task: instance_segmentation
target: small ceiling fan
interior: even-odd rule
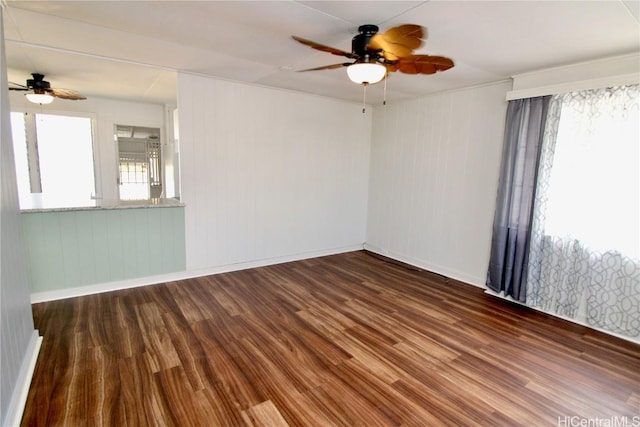
[[[44,79],[44,74],[32,73],[32,79],[27,79],[25,85],[9,82],[15,87],[9,87],[9,90],[24,91],[31,91],[25,95],[30,102],[41,104],[47,104],[52,102],[54,97],[70,100],[84,100],[86,98],[74,90],[56,88],[52,88],[49,82]]]
[[[354,62],[333,64],[299,71],[311,71],[331,69],[346,67],[349,77],[353,82],[366,85],[377,83],[387,76],[389,72],[399,71],[406,74],[432,74],[452,68],[455,63],[447,57],[417,54],[412,53],[423,44],[424,30],[420,25],[406,24],[391,28],[382,33],[378,33],[379,28],[375,25],[363,25],[358,28],[359,33],[352,40],[352,51],[348,52],[318,43],[296,36],[292,36],[293,39],[314,49],[355,60]]]

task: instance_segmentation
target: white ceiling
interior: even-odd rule
[[[362,100],[362,89],[348,80],[344,69],[299,73],[294,70],[343,62],[344,58],[311,49],[292,40],[292,34],[350,52],[350,41],[361,24],[377,24],[382,30],[405,23],[419,24],[427,28],[428,38],[418,53],[441,55],[452,58],[456,64],[453,69],[434,75],[408,75],[393,73],[387,85],[387,100],[394,101],[446,90],[502,80],[518,74],[556,66],[632,53],[640,51],[640,3],[636,0],[578,1],[33,1],[9,0],[4,11],[6,55],[9,80],[23,84],[31,72],[41,72],[54,87],[78,90],[85,95],[175,104],[177,71],[185,72],[357,101]],[[368,88],[367,101],[375,103],[382,102],[383,86],[379,84]]]

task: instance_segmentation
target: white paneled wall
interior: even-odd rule
[[[30,303],[26,261],[22,237],[13,151],[11,140],[9,104],[6,95],[8,94],[2,20],[2,9],[0,9],[0,91],[3,95],[0,100],[0,268],[0,425],[12,425],[21,413],[21,406],[25,403],[21,396],[27,397],[22,393],[28,385],[29,360],[36,352],[37,332],[34,328]]]
[[[484,286],[491,241],[491,235],[506,110],[505,94],[511,87],[509,81],[496,84],[438,94],[415,100],[375,108],[372,139],[368,218],[366,248],[475,285]]]
[[[363,116],[360,105],[320,97],[188,75],[179,75],[178,102],[181,152],[182,200],[185,204],[187,271],[196,271],[241,263],[282,258],[300,258],[328,252],[361,248],[365,237],[371,122],[370,113]]]

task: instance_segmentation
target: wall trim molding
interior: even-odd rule
[[[20,425],[26,403],[31,382],[41,347],[43,338],[39,334],[38,330],[34,330],[28,344],[22,364],[16,380],[16,385],[7,410],[5,427],[16,427]]]
[[[552,312],[542,310],[539,308],[526,305],[510,297],[505,297],[502,293],[497,293],[492,290],[487,288],[484,284],[480,285],[470,280],[464,279],[463,276],[470,277],[470,276],[462,274],[457,277],[453,274],[449,274],[443,269],[439,269],[435,266],[431,267],[428,263],[390,252],[365,243],[365,250],[372,252],[385,257],[427,270],[430,272],[442,275],[484,289],[485,294],[493,296],[516,304],[572,323],[581,325],[605,334],[640,345],[640,338],[636,338],[623,335],[600,328],[595,327],[583,321],[562,316]]]
[[[487,288],[485,294],[508,301],[515,304],[546,314],[551,316],[595,330],[599,332],[619,338],[623,340],[638,344],[640,344],[640,338],[631,337],[620,334],[604,329],[593,326],[584,321],[567,317],[550,311],[546,311],[539,308],[527,305],[508,296],[505,296],[503,292],[498,293],[492,290]]]
[[[300,253],[282,256],[242,262],[204,268],[124,280],[77,287],[43,292],[31,293],[31,304],[95,294],[158,284],[169,282],[248,269],[324,256],[356,251],[364,249],[364,244],[357,244],[348,246]]]
[[[544,86],[517,90],[507,92],[506,101],[542,96],[559,94],[578,91],[595,89],[607,87],[620,86],[636,84],[640,83],[640,76],[634,73],[608,77],[596,78]]]
[[[640,53],[633,53],[619,56],[598,59],[528,72],[512,76],[513,80],[512,90],[507,93],[506,97],[507,101],[526,98],[609,87],[636,84],[640,83]]]
[[[456,280],[481,288],[487,288],[484,284],[486,279],[484,277],[480,278],[452,269],[428,262],[424,260],[414,258],[383,249],[376,246],[365,243],[364,249],[382,256],[394,259],[413,266]]]

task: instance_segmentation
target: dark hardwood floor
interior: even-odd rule
[[[28,426],[464,426],[559,426],[615,424],[575,424],[597,419],[640,423],[640,410],[640,346],[485,295],[481,289],[384,260],[362,251],[128,290],[37,304],[33,307],[36,326],[44,338],[22,423]]]

